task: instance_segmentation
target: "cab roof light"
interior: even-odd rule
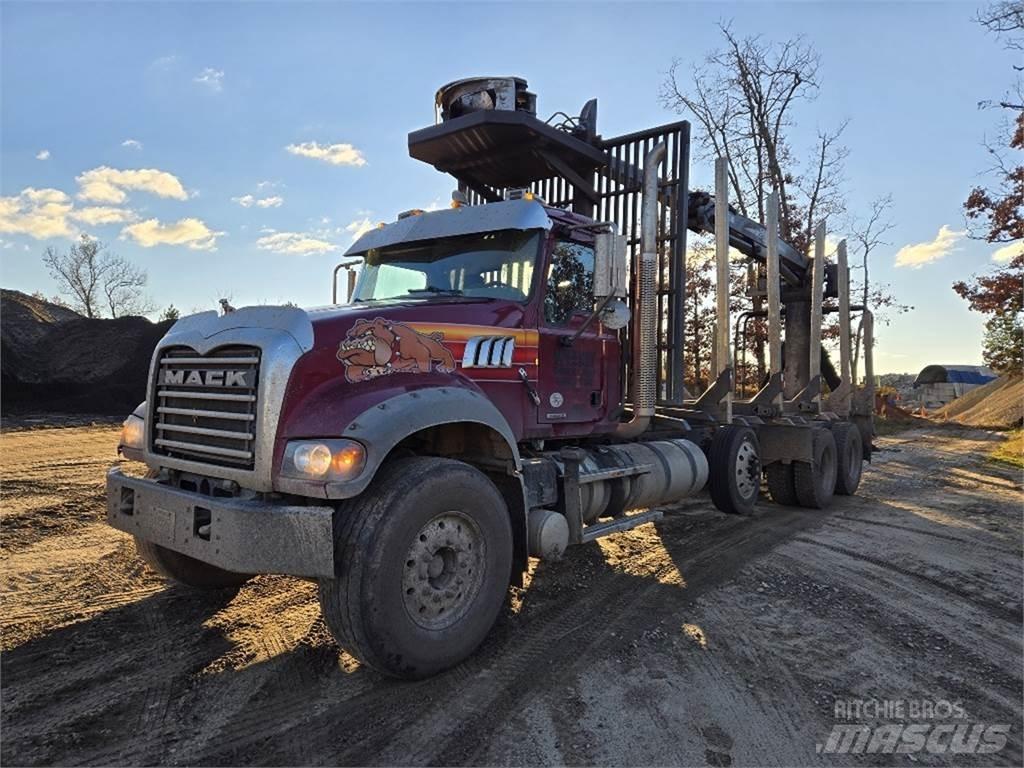
[[[409,217],[422,215],[424,212],[422,209],[414,208],[402,212],[398,214],[398,221]]]

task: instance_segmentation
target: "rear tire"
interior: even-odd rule
[[[728,425],[714,431],[709,454],[709,482],[711,499],[719,510],[728,514],[751,515],[759,497],[761,470],[759,445],[756,434],[751,428],[735,425]]]
[[[780,461],[766,467],[765,472],[769,492],[772,498],[777,504],[794,507],[800,505],[796,493],[793,463],[785,464]]]
[[[856,425],[846,422],[839,422],[833,426],[832,433],[836,443],[837,455],[837,473],[835,493],[848,496],[855,494],[861,480],[863,465],[863,445],[860,431]]]
[[[165,578],[193,588],[213,590],[218,589],[238,589],[252,576],[225,570],[145,540],[135,537],[135,545],[139,556],[149,567]]]
[[[836,443],[831,431],[826,428],[815,428],[813,439],[813,462],[793,462],[794,482],[797,499],[802,507],[823,509],[831,503],[836,487],[837,463]]]
[[[513,540],[507,505],[496,487],[482,472],[463,462],[435,457],[414,457],[395,460],[381,468],[368,491],[346,502],[335,513],[335,578],[319,580],[321,611],[338,644],[368,666],[390,676],[416,678],[429,676],[461,662],[475,651],[491,629],[506,598],[511,574]]]

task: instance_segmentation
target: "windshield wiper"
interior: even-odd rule
[[[427,293],[435,295],[442,295],[459,296],[463,295],[463,290],[443,288],[429,285],[423,288],[408,289],[408,293],[412,294],[423,293]]]

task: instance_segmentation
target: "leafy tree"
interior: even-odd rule
[[[684,371],[684,381],[691,394],[698,394],[707,387],[710,379],[710,366],[714,335],[715,310],[714,305],[714,249],[706,242],[697,242],[687,255],[685,295],[685,333],[683,343]]]
[[[180,312],[172,303],[162,312],[159,318],[159,321],[177,321],[180,317]]]
[[[985,327],[983,358],[986,364],[999,373],[1021,373],[1024,369],[1024,326],[1019,317],[1008,314],[994,316],[987,321]]]
[[[147,281],[147,273],[125,259],[108,252],[104,243],[83,234],[78,243],[73,244],[67,253],[61,253],[52,247],[47,247],[42,260],[58,286],[59,292],[67,297],[71,307],[90,318],[101,318],[106,310],[110,317],[147,314],[153,308],[141,293]]]
[[[970,281],[959,281],[953,285],[953,290],[968,302],[970,309],[991,316],[986,323],[986,330],[983,342],[983,356],[987,364],[1001,373],[1021,372],[1023,364],[1022,359],[1024,344],[1022,317],[1024,308],[1024,251],[1008,264],[981,276],[973,276]]]

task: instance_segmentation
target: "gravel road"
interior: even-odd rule
[[[235,596],[196,593],[163,583],[138,562],[130,539],[103,524],[103,475],[113,458],[117,429],[100,425],[10,432],[0,437],[2,480],[2,764],[88,764],[619,765],[1022,765],[1022,486],[1020,473],[981,459],[997,435],[939,427],[885,437],[857,497],[838,500],[827,513],[763,505],[754,518],[722,516],[703,498],[667,510],[663,521],[571,550],[562,562],[534,564],[528,589],[512,591],[508,607],[483,648],[468,663],[430,680],[406,684],[380,677],[337,649],[320,619],[314,584],[283,577],[256,577]],[[870,725],[897,722],[1009,725],[1007,743],[994,753],[831,754],[826,744],[844,702],[875,700]],[[877,702],[935,705],[938,720],[915,718],[906,710],[879,717]],[[960,718],[941,707],[955,702]]]

